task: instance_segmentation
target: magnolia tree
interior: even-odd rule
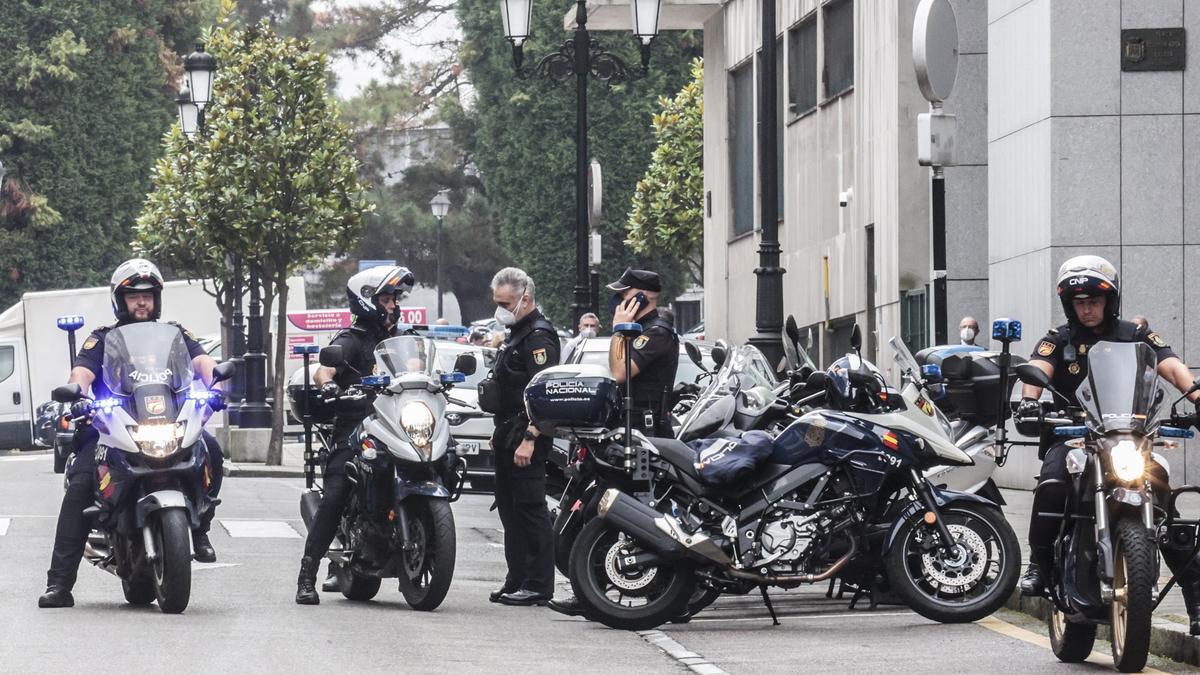
[[[206,109],[206,133],[190,145],[175,128],[165,137],[166,152],[155,168],[154,184],[137,227],[137,246],[159,259],[194,263],[192,269],[202,273],[223,271],[227,256],[237,253],[273,287],[277,307],[273,375],[275,404],[268,463],[279,464],[282,458],[284,385],[286,376],[288,276],[348,246],[358,234],[364,214],[370,209],[357,176],[358,164],[351,151],[351,132],[339,119],[335,102],[327,95],[325,55],[312,51],[306,41],[279,38],[265,22],[241,29],[224,20],[208,35],[207,46],[219,63],[211,104]],[[228,17],[233,2],[225,0],[223,16]]]
[[[662,111],[654,115],[652,121],[657,143],[648,170],[636,186],[627,231],[627,244],[637,252],[676,251],[686,262],[694,284],[702,284],[703,216],[703,63],[697,59],[692,64],[692,80],[672,99],[661,99]]]

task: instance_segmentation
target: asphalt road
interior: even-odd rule
[[[0,672],[63,672],[82,668],[127,672],[324,672],[337,671],[580,673],[646,672],[777,673],[895,672],[980,673],[1062,670],[1102,672],[1112,669],[1106,646],[1098,645],[1091,663],[1068,667],[1057,663],[1047,648],[1044,626],[1007,612],[977,624],[949,626],[933,623],[897,605],[849,611],[847,600],[825,599],[823,588],[772,594],[783,625],[772,626],[758,596],[723,598],[689,623],[643,634],[617,631],[540,608],[511,608],[488,603],[485,596],[503,577],[503,562],[498,518],[488,510],[490,498],[469,495],[454,505],[458,534],[458,560],[452,592],[439,610],[425,614],[408,609],[392,582],[372,602],[356,603],[325,593],[319,607],[299,607],[292,602],[304,528],[298,516],[299,479],[227,478],[213,538],[219,562],[195,567],[191,605],[183,616],[162,616],[155,607],[126,606],[117,579],[84,563],[75,591],[76,607],[62,610],[38,610],[35,600],[43,589],[62,484],[45,455],[30,457],[0,457]],[[1153,661],[1156,668],[1174,673],[1186,669],[1172,662]]]

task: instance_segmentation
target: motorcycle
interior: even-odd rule
[[[1159,388],[1155,353],[1146,344],[1100,342],[1088,349],[1088,377],[1075,392],[1080,408],[1017,420],[1042,426],[1070,446],[1065,464],[1070,476],[1062,509],[1034,515],[1062,522],[1053,547],[1054,557],[1047,584],[1047,596],[1055,608],[1048,626],[1052,650],[1061,662],[1083,662],[1092,650],[1098,625],[1110,625],[1112,655],[1117,669],[1128,673],[1144,668],[1150,643],[1152,612],[1165,595],[1159,591],[1158,543],[1184,542],[1189,547],[1196,543],[1200,521],[1179,520],[1174,502],[1181,493],[1200,491],[1193,486],[1176,489],[1164,500],[1165,485],[1156,496],[1151,473],[1155,463],[1166,468],[1166,462],[1152,448],[1176,445],[1170,438],[1191,438],[1195,416],[1178,415],[1173,405],[1166,425],[1158,418],[1165,392]],[[1043,371],[1029,364],[1016,367],[1017,376],[1027,384],[1047,389],[1060,398]]]
[[[594,618],[616,629],[647,630],[679,615],[699,584],[726,593],[747,593],[759,587],[771,617],[776,618],[766,588],[788,588],[842,577],[867,586],[882,572],[898,595],[921,615],[942,622],[970,622],[988,615],[1001,606],[1016,584],[1020,553],[1015,534],[993,502],[978,496],[936,488],[919,472],[939,464],[968,464],[972,461],[948,439],[945,424],[914,384],[897,391],[888,387],[877,369],[853,354],[814,375],[807,382],[812,391],[850,384],[845,400],[825,402],[834,407],[804,413],[776,438],[771,456],[746,479],[732,485],[705,482],[695,451],[677,439],[647,438],[628,429],[617,433],[597,428],[613,384],[601,378],[543,371],[526,390],[527,407],[538,428],[560,435],[591,434],[598,442],[594,461],[610,470],[625,469],[629,488],[608,487],[599,500],[598,515],[584,526],[573,548],[569,568],[573,591]],[[590,391],[591,412],[580,407],[581,391]],[[569,400],[557,395],[563,381],[574,394]],[[862,340],[856,327],[850,342],[857,352]]]
[[[191,585],[192,531],[219,501],[207,497],[212,478],[202,427],[208,416],[212,393],[194,378],[191,359],[178,326],[148,322],[115,327],[107,336],[101,377],[112,397],[89,401],[87,414],[71,421],[90,424],[99,434],[96,450],[98,503],[83,512],[96,524],[83,553],[86,560],[120,578],[127,603],[142,605],[157,601],[162,613],[181,613],[189,605]],[[86,398],[78,384],[67,384],[52,390],[52,400],[69,405]],[[231,362],[216,366],[213,383],[231,378],[235,367]]]
[[[447,401],[464,405],[450,396],[451,387],[475,371],[476,363],[472,354],[459,354],[451,374],[435,372],[437,341],[417,336],[398,336],[379,342],[374,352],[378,374],[363,376],[361,384],[324,403],[339,408],[368,405],[370,412],[350,438],[358,451],[345,467],[347,477],[354,487],[336,534],[342,546],[326,554],[336,566],[341,591],[348,600],[367,601],[377,594],[383,578],[395,577],[407,604],[418,611],[433,611],[442,603],[452,583],[456,554],[455,523],[450,504],[459,497],[465,477],[465,463],[454,454],[449,424],[444,420]],[[321,492],[315,488],[302,495],[301,509],[306,525],[311,523]],[[318,357],[322,366],[335,367],[345,363],[340,345],[322,348]]]

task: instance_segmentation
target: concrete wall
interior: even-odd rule
[[[988,151],[990,315],[1022,318],[1026,337],[1020,351],[1029,351],[1043,332],[1064,320],[1052,290],[1059,264],[1071,256],[1090,252],[1106,256],[1122,275],[1124,316],[1143,314],[1184,358],[1200,358],[1200,346],[1192,346],[1186,336],[1200,326],[1200,313],[1187,311],[1189,292],[1200,292],[1200,275],[1186,272],[1185,260],[1193,259],[1200,237],[1195,206],[1200,198],[1200,164],[1194,147],[1200,143],[1200,59],[1191,48],[1184,72],[1121,72],[1120,31],[1124,28],[1186,27],[1191,36],[1200,35],[1200,3],[1177,0],[994,0],[988,5]],[[1185,462],[1181,451],[1169,452],[1175,483],[1200,481],[1200,458]],[[1027,450],[1005,472],[1010,482],[1029,484],[1037,463]]]

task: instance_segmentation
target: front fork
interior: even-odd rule
[[[1096,542],[1100,552],[1103,574],[1100,582],[1102,599],[1106,602],[1111,602],[1113,598],[1112,582],[1115,576],[1115,562],[1111,532],[1111,526],[1108,511],[1109,501],[1106,493],[1102,463],[1097,456],[1092,463],[1093,480]],[[1149,479],[1145,480],[1142,492],[1141,513],[1144,527],[1153,534],[1155,532],[1152,490]]]
[[[932,493],[929,482],[914,469],[909,469],[914,489],[929,513],[933,514],[935,520],[933,524],[938,531],[941,542],[941,548],[947,556],[955,556],[957,549],[957,545],[942,517]]]

